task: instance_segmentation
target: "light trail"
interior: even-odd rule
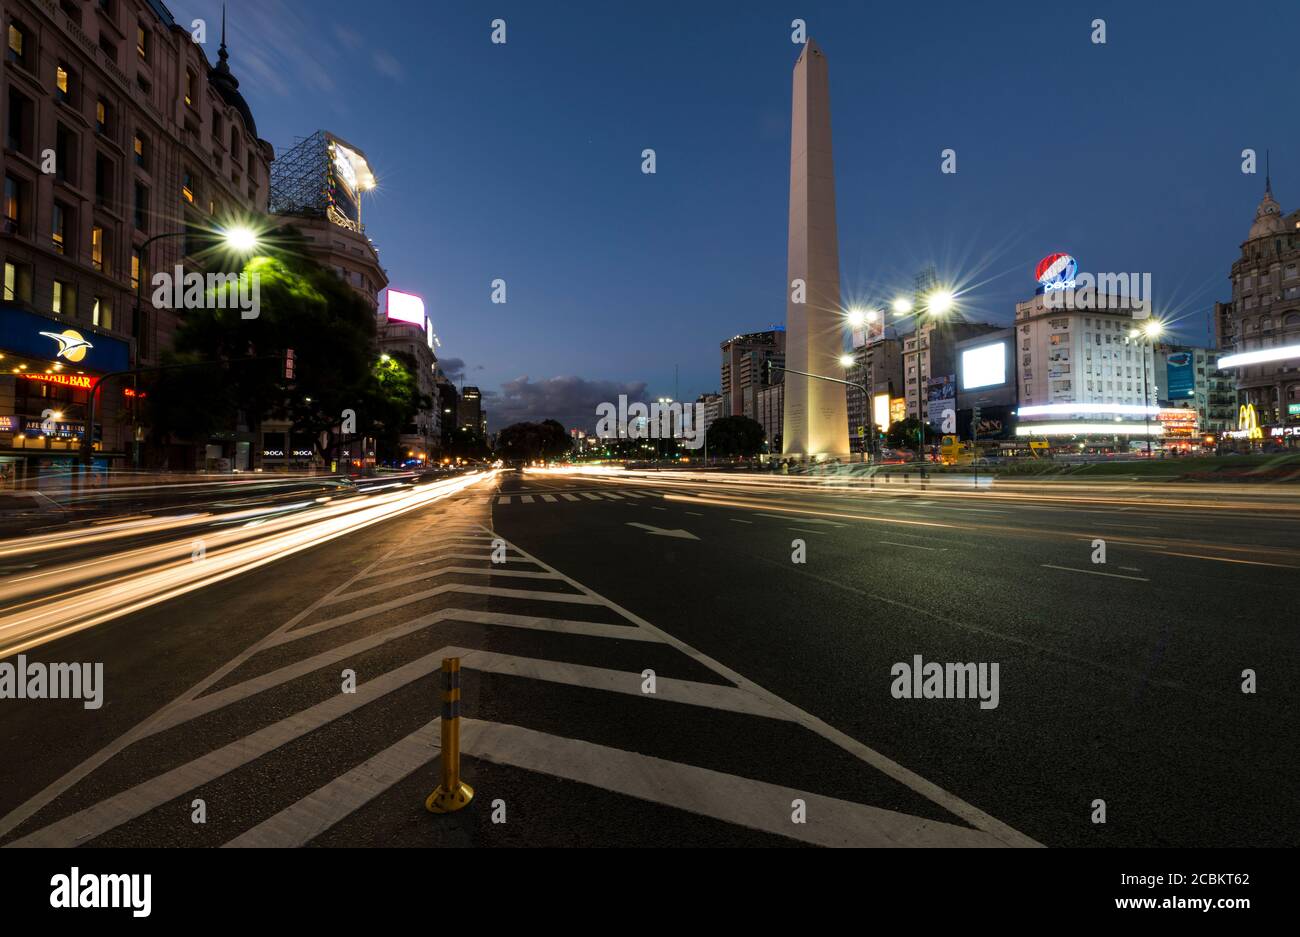
[[[9,656],[58,638],[132,613],[209,586],[350,533],[431,505],[479,483],[490,482],[498,473],[489,471],[361,498],[334,501],[286,516],[268,516],[266,511],[254,512],[265,521],[255,528],[206,529],[197,537],[192,535],[91,560],[58,565],[5,583],[0,589],[0,600],[14,603],[0,611],[0,657]],[[132,533],[153,533],[192,525],[192,517],[182,526],[160,518],[155,526],[132,527]],[[24,557],[21,540],[9,543],[9,556]],[[231,514],[205,515],[206,524],[230,521]],[[32,538],[35,553],[49,548],[43,538]],[[203,542],[202,556],[196,559],[195,539]]]
[[[929,475],[923,487],[914,477],[909,483],[901,480],[902,473],[889,473],[894,480],[884,483],[885,473],[857,478],[838,476],[770,476],[741,473],[679,470],[646,471],[604,466],[581,466],[572,468],[528,469],[531,474],[591,476],[618,483],[666,487],[726,487],[754,492],[798,492],[824,494],[853,494],[870,498],[924,493],[926,497],[1002,503],[1045,502],[1063,504],[1191,510],[1213,513],[1236,512],[1277,516],[1284,513],[1300,517],[1300,485],[1250,483],[1246,492],[1234,483],[1162,483],[1136,481],[1012,480],[992,475],[987,487],[971,488],[971,477],[938,472]]]

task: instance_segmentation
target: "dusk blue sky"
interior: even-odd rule
[[[317,129],[329,129],[365,150],[381,183],[365,207],[365,220],[394,286],[424,295],[446,358],[464,361],[464,381],[500,395],[487,400],[493,430],[517,418],[556,416],[571,424],[621,386],[673,395],[676,364],[682,399],[718,389],[719,341],[784,320],[791,71],[800,50],[790,42],[790,20],[801,16],[828,57],[830,72],[842,276],[846,301],[891,295],[928,263],[960,288],[967,318],[1009,323],[1016,302],[1033,294],[1032,266],[1049,251],[1071,252],[1085,271],[1150,271],[1156,308],[1184,341],[1206,344],[1211,303],[1229,296],[1227,275],[1264,188],[1263,151],[1271,148],[1274,191],[1284,210],[1294,209],[1300,188],[1300,127],[1292,120],[1298,79],[1285,42],[1300,25],[1296,3],[789,3],[425,2],[310,0],[232,0],[228,7],[231,62],[263,135],[281,152]],[[219,2],[167,0],[178,20],[220,22]],[[1241,150],[1259,152],[1259,175],[1241,173]],[[957,150],[958,173],[940,174],[940,150]],[[490,44],[490,21],[506,19],[508,43]],[[507,280],[508,304],[490,303],[490,282]],[[641,150],[657,150],[657,175],[641,174]],[[1094,18],[1106,20],[1107,44],[1090,42]],[[215,62],[218,27],[212,27],[206,51]]]

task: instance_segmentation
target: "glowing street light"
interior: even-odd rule
[[[945,290],[939,290],[928,295],[927,302],[927,309],[931,314],[940,315],[947,313],[953,308],[954,302],[954,297],[952,293]]]
[[[1144,325],[1143,330],[1148,338],[1155,338],[1161,335],[1164,331],[1164,327],[1163,323],[1155,319],[1151,319]]]
[[[256,232],[247,226],[236,226],[220,231],[227,246],[234,251],[241,253],[252,253],[258,247],[258,237]]]
[[[848,324],[855,329],[861,328],[868,320],[868,314],[859,308],[850,309],[847,315]]]
[[[911,301],[903,297],[898,297],[892,301],[892,309],[896,316],[903,316],[912,312],[913,306]]]
[[[839,362],[846,369],[854,366],[856,362],[853,356],[848,354],[840,355]]]

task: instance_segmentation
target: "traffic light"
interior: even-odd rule
[[[286,349],[284,361],[284,380],[294,380],[296,377],[296,355],[294,349]]]
[[[978,406],[974,406],[972,410],[972,421],[971,425],[972,439],[977,439],[979,434],[979,427],[981,416],[981,408]]]

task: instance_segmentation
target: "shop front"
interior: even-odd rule
[[[84,326],[33,313],[19,306],[0,305],[0,486],[59,487],[76,470],[87,434],[93,439],[95,472],[125,463],[137,434],[139,398],[134,389],[109,380],[98,389],[94,427],[87,426],[89,396],[98,376],[129,368],[130,343]]]

